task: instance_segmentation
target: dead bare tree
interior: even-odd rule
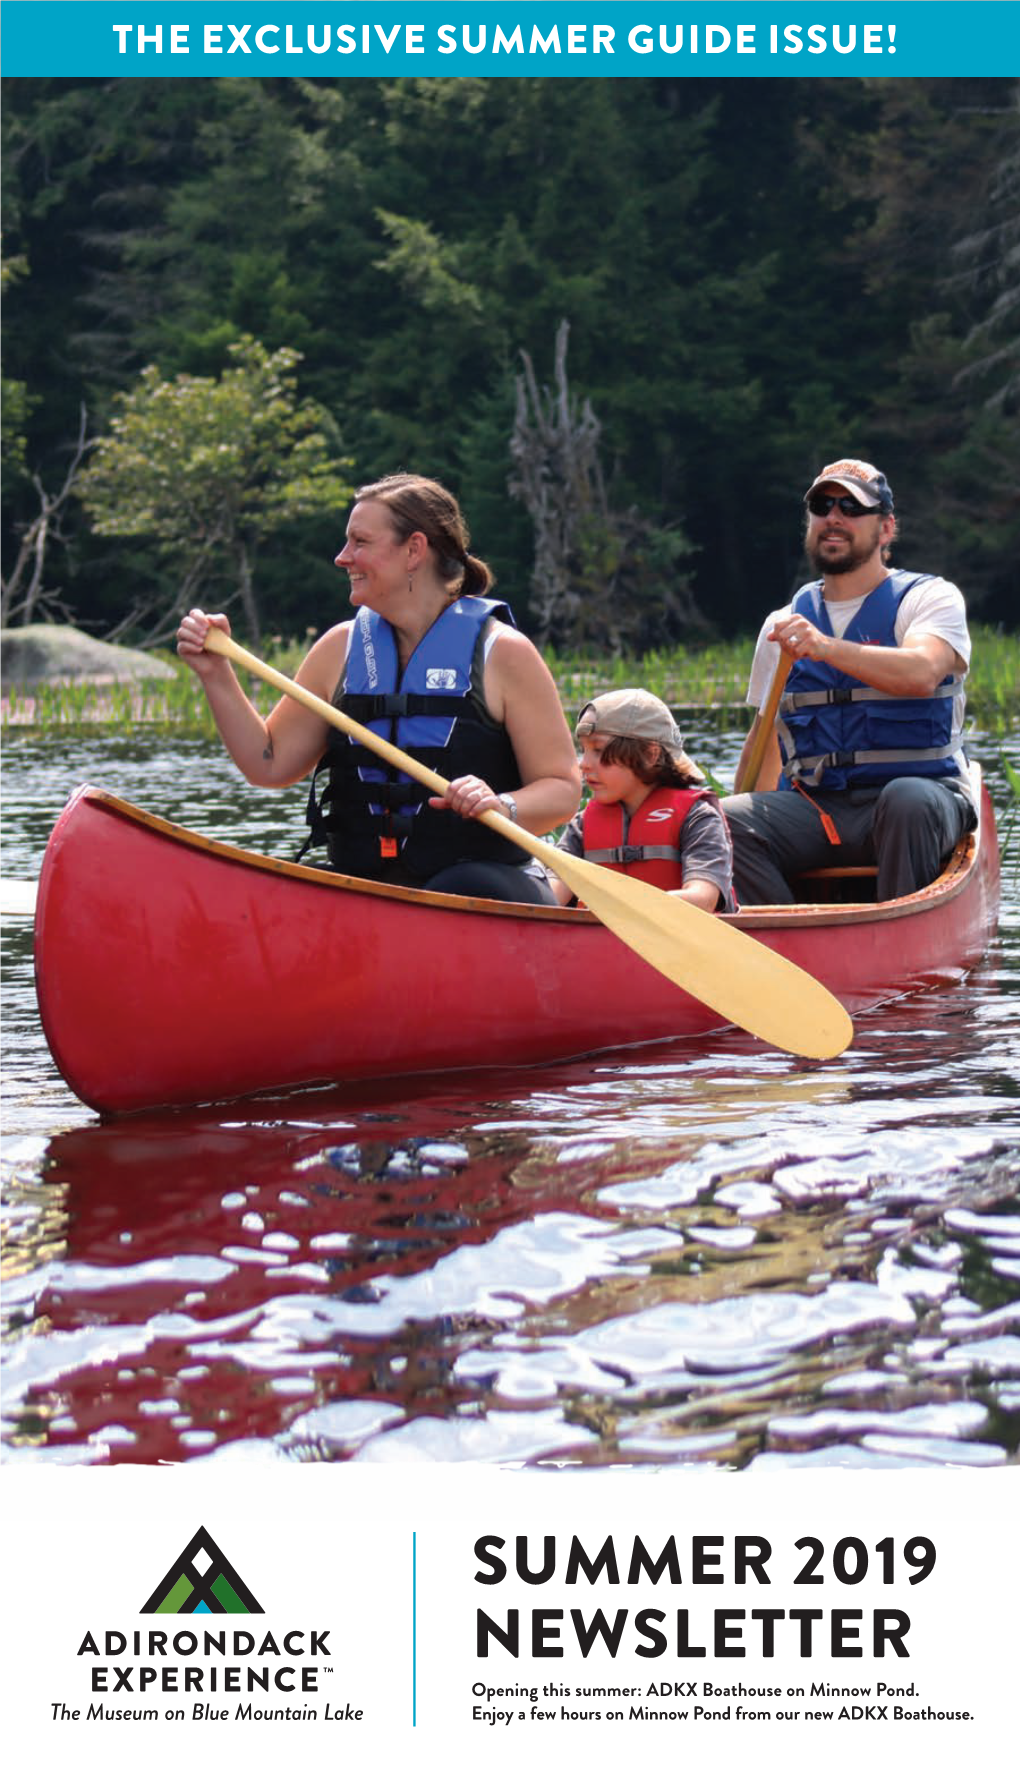
[[[601,427],[588,398],[581,399],[570,391],[566,366],[570,324],[564,319],[556,332],[553,387],[539,387],[530,355],[521,349],[523,372],[516,379],[516,413],[510,449],[515,468],[507,488],[527,509],[536,532],[532,592],[539,642],[560,647],[596,646],[617,655],[661,646],[687,628],[706,629],[678,567],[691,548],[678,527],[656,527],[634,507],[618,511],[611,506],[600,460]]]
[[[19,529],[19,547],[10,575],[0,578],[0,622],[5,628],[15,622],[28,626],[36,617],[70,619],[71,612],[59,599],[59,589],[45,589],[44,582],[47,553],[54,540],[65,544],[61,526],[67,506],[73,495],[84,459],[92,444],[87,435],[87,411],[82,404],[77,438],[62,485],[54,495],[47,491],[38,472],[32,473],[31,482],[38,496],[39,508],[35,517]]]
[[[542,641],[565,639],[577,631],[584,600],[578,577],[581,540],[593,517],[605,513],[605,495],[598,455],[601,427],[587,398],[582,404],[569,391],[566,368],[569,325],[564,319],[556,331],[553,390],[539,388],[530,355],[522,349],[523,374],[516,378],[516,414],[510,448],[516,471],[509,484],[510,493],[524,502],[535,528],[535,554],[531,587]]]

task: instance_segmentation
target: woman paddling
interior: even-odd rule
[[[231,631],[226,617],[192,609],[178,628],[178,653],[200,679],[224,744],[244,776],[255,786],[289,786],[316,770],[309,802],[310,842],[327,846],[332,867],[360,877],[476,896],[537,903],[555,902],[544,876],[523,850],[484,825],[464,823],[496,809],[539,836],[574,812],[581,787],[573,747],[553,680],[536,649],[515,627],[509,608],[488,598],[494,580],[486,563],[468,552],[468,532],[455,498],[439,482],[399,473],[359,489],[336,565],[348,574],[355,618],[332,627],[312,647],[294,679],[435,769],[452,783],[445,797],[434,797],[286,695],[264,720],[245,695],[228,660],[203,649],[210,625]]]

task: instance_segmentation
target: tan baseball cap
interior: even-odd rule
[[[656,742],[676,752],[683,751],[683,736],[666,704],[647,690],[628,688],[606,693],[589,702],[580,710],[575,728],[575,736],[580,739],[594,733]]]

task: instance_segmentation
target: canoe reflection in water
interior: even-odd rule
[[[66,1134],[54,1142],[46,1179],[71,1183],[64,1203],[68,1265],[36,1303],[36,1319],[65,1334],[73,1358],[75,1333],[88,1335],[80,1369],[60,1376],[59,1400],[79,1442],[112,1423],[137,1435],[131,1461],[195,1455],[207,1432],[217,1445],[240,1437],[273,1436],[302,1410],[330,1402],[347,1405],[337,1433],[355,1440],[449,1386],[450,1366],[440,1342],[452,1328],[487,1330],[484,1315],[428,1319],[427,1306],[399,1293],[401,1281],[427,1271],[464,1243],[480,1247],[502,1228],[562,1198],[528,1188],[515,1194],[512,1164],[494,1145],[424,1135],[398,1119],[376,1132],[368,1121],[354,1139],[346,1122],[325,1127],[264,1124],[247,1112],[244,1122],[153,1119]]]
[[[1013,1193],[994,1145],[932,1130],[921,1177],[913,1137],[898,1145],[863,1052],[851,1073],[840,1062],[796,1076],[766,1062],[750,1038],[729,1035],[708,1054],[655,1053],[522,1076],[491,1073],[417,1086],[414,1102],[390,1084],[347,1094],[303,1093],[179,1115],[143,1116],[64,1133],[50,1143],[43,1227],[7,1249],[19,1331],[5,1370],[8,1458],[146,1463],[247,1455],[256,1460],[458,1460],[788,1465],[805,1453],[829,1461],[1006,1461],[1006,1340],[995,1321],[1003,1278],[971,1321],[939,1323],[941,1306],[963,1282],[995,1282],[997,1238]],[[931,1069],[933,1042],[918,998],[894,1038],[902,1073]],[[966,988],[930,998],[966,1034]],[[884,1012],[883,1050],[899,1019]],[[638,1139],[635,1111],[649,1107]]]

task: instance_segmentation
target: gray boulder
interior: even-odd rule
[[[26,688],[42,683],[68,684],[86,682],[97,685],[159,679],[174,679],[174,669],[145,652],[100,642],[71,626],[44,623],[0,630],[0,668],[3,689]]]

